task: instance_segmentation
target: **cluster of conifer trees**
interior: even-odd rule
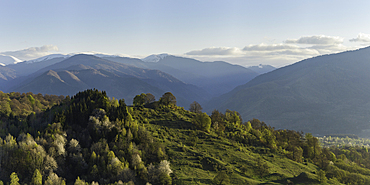
[[[170,176],[171,171],[165,150],[145,128],[132,118],[128,108],[123,100],[110,100],[104,91],[91,90],[78,93],[71,98],[67,96],[60,104],[36,115],[38,122],[32,124],[41,129],[36,131],[27,127],[12,134],[8,133],[4,138],[0,140],[1,148],[0,160],[1,166],[1,179],[6,182],[12,181],[11,177],[17,176],[22,183],[33,182],[42,177],[45,184],[52,181],[69,182],[78,181],[99,182],[105,184],[120,181],[130,183],[136,182],[140,183],[147,182],[155,184],[172,182]],[[2,116],[1,123],[4,130],[8,130],[15,121],[27,125],[32,121],[32,113],[26,117],[18,116],[12,116],[11,112]]]

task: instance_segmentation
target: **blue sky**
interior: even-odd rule
[[[278,67],[293,63],[303,59],[323,54],[332,53],[364,47],[370,45],[370,14],[367,9],[370,5],[370,1],[346,1],[332,0],[320,1],[316,0],[306,1],[269,1],[265,0],[255,1],[239,0],[241,1],[196,0],[179,1],[171,0],[148,1],[134,0],[127,1],[121,0],[104,1],[88,0],[61,1],[21,0],[14,1],[6,0],[0,0],[0,54],[7,55],[12,55],[22,60],[27,60],[53,53],[69,53],[91,51],[113,54],[121,54],[136,57],[144,57],[151,54],[165,53],[194,58],[204,61],[210,61],[221,60],[245,66],[263,64],[271,64]]]

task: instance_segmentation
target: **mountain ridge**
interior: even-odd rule
[[[370,47],[358,50],[329,55],[325,55],[303,60],[299,62],[259,76],[247,83],[236,88],[229,93],[213,99],[206,107],[211,107],[218,104],[215,108],[220,110],[231,109],[237,111],[246,119],[258,118],[270,123],[271,125],[282,129],[286,128],[319,134],[344,133],[365,135],[366,129],[369,128],[368,122],[370,118],[364,110],[370,108],[370,99],[367,95],[370,91],[370,76],[367,71],[370,70]],[[206,109],[209,113],[212,110]]]
[[[202,62],[194,59],[181,57],[170,55],[165,55],[165,57],[160,58],[155,62],[144,62],[140,60],[134,59],[129,59],[120,57],[112,58],[108,57],[105,59],[121,63],[123,63],[149,69],[154,69],[162,71],[167,73],[184,82],[189,84],[193,84],[204,89],[213,96],[217,96],[227,92],[239,85],[244,84],[258,75],[258,73],[244,67],[237,65],[230,64],[226,62],[221,61],[207,62]]]
[[[87,88],[97,88],[106,90],[109,95],[118,98],[122,98],[132,100],[134,95],[149,91],[159,98],[163,93],[170,91],[177,95],[179,104],[183,106],[187,106],[194,101],[203,102],[207,100],[208,96],[206,92],[202,89],[193,85],[184,83],[172,76],[159,70],[145,69],[108,60],[91,55],[79,54],[45,67],[26,77],[24,81],[19,85],[10,89],[12,91],[29,92],[64,95],[71,95]],[[81,75],[78,71],[90,72],[87,78],[81,79]],[[70,79],[65,82],[64,78],[58,78],[55,73],[59,75],[63,74],[66,78]],[[63,87],[62,89],[56,86],[56,82]],[[88,77],[94,77],[94,81],[89,80]],[[119,91],[126,92],[120,95]],[[54,73],[54,78],[49,77]],[[133,90],[126,90],[122,88],[128,89],[133,88]],[[38,88],[32,88],[31,84]],[[62,93],[58,93],[57,89],[59,89]],[[42,85],[50,88],[41,87]],[[49,76],[46,74],[49,70]],[[83,82],[77,82],[77,79]],[[103,79],[108,80],[106,83]],[[102,75],[107,73],[107,76]],[[69,86],[71,89],[67,90]],[[41,91],[36,89],[42,89]]]

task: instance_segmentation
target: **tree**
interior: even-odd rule
[[[144,166],[141,158],[139,154],[133,154],[132,157],[132,163],[131,163],[135,170],[139,170],[143,168]]]
[[[221,185],[226,184],[224,185],[230,184],[230,180],[229,177],[225,171],[220,171],[215,177],[213,180],[213,183],[217,185]]]
[[[173,171],[170,168],[170,162],[166,160],[162,160],[158,166],[159,179],[159,183],[163,185],[170,185],[172,184],[172,180],[170,176],[170,175]]]
[[[36,185],[42,185],[42,176],[39,170],[37,169],[36,169],[33,175],[31,184]]]
[[[85,183],[85,181],[80,179],[78,176],[74,184],[75,185],[84,185],[88,183]]]
[[[238,125],[240,125],[240,124],[242,121],[241,117],[239,113],[235,111],[226,110],[225,115],[226,120],[227,120],[231,123]]]
[[[160,173],[159,176],[159,184],[164,185],[170,185],[172,184],[172,180],[170,176],[165,173]]]
[[[53,185],[57,184],[60,185],[64,185],[66,184],[64,180],[62,179],[64,178],[58,177],[58,175],[52,172],[51,172],[48,177],[48,178],[45,182],[44,184],[47,185]]]
[[[193,125],[194,123],[198,128],[199,129],[203,131],[208,132],[210,131],[211,123],[211,118],[205,113],[201,113],[199,114],[198,114],[194,117],[192,123],[193,121]]]
[[[147,104],[155,102],[155,96],[153,94],[149,93],[147,93],[145,99],[144,97],[145,103],[146,104]]]
[[[210,116],[213,127],[215,129],[216,133],[220,134],[224,131],[225,127],[224,118],[225,117],[222,113],[215,109],[212,112],[211,116]]]
[[[189,112],[190,111],[196,113],[202,113],[202,108],[200,104],[198,102],[194,101],[194,102],[190,104]]]
[[[139,94],[141,95],[136,95],[133,100],[133,105],[135,106],[139,106],[144,105],[146,96],[148,96],[144,93]]]
[[[69,143],[68,151],[72,153],[77,153],[81,151],[81,146],[79,144],[78,140],[75,139],[71,139]]]
[[[318,157],[321,152],[321,147],[319,146],[319,142],[317,138],[312,136],[312,134],[308,133],[306,133],[305,138],[306,142],[305,143],[304,157],[306,157],[312,159],[316,159],[314,158]]]
[[[11,181],[10,185],[21,185],[19,183],[19,179],[16,173],[14,172],[12,173],[11,173],[10,177]]]
[[[160,103],[166,106],[168,106],[172,105],[176,106],[176,97],[170,92],[166,92],[165,95],[164,93],[160,99]]]
[[[166,160],[162,160],[158,166],[158,171],[161,173],[166,173],[164,174],[169,175],[173,172],[170,168],[170,162]]]

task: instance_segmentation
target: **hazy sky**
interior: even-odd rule
[[[246,66],[261,64],[269,64],[280,67],[309,57],[363,47],[370,45],[370,15],[369,11],[370,1],[310,0],[290,1],[264,0],[252,1],[242,0],[238,1],[198,0],[194,1],[160,0],[153,1],[131,0],[113,0],[109,1],[83,0],[64,1],[28,0],[0,0],[0,54],[11,55],[23,60],[33,59],[50,53],[68,53],[88,51],[94,51],[112,54],[122,54],[137,57],[144,57],[151,54],[166,53],[199,59],[203,61],[221,60]]]

